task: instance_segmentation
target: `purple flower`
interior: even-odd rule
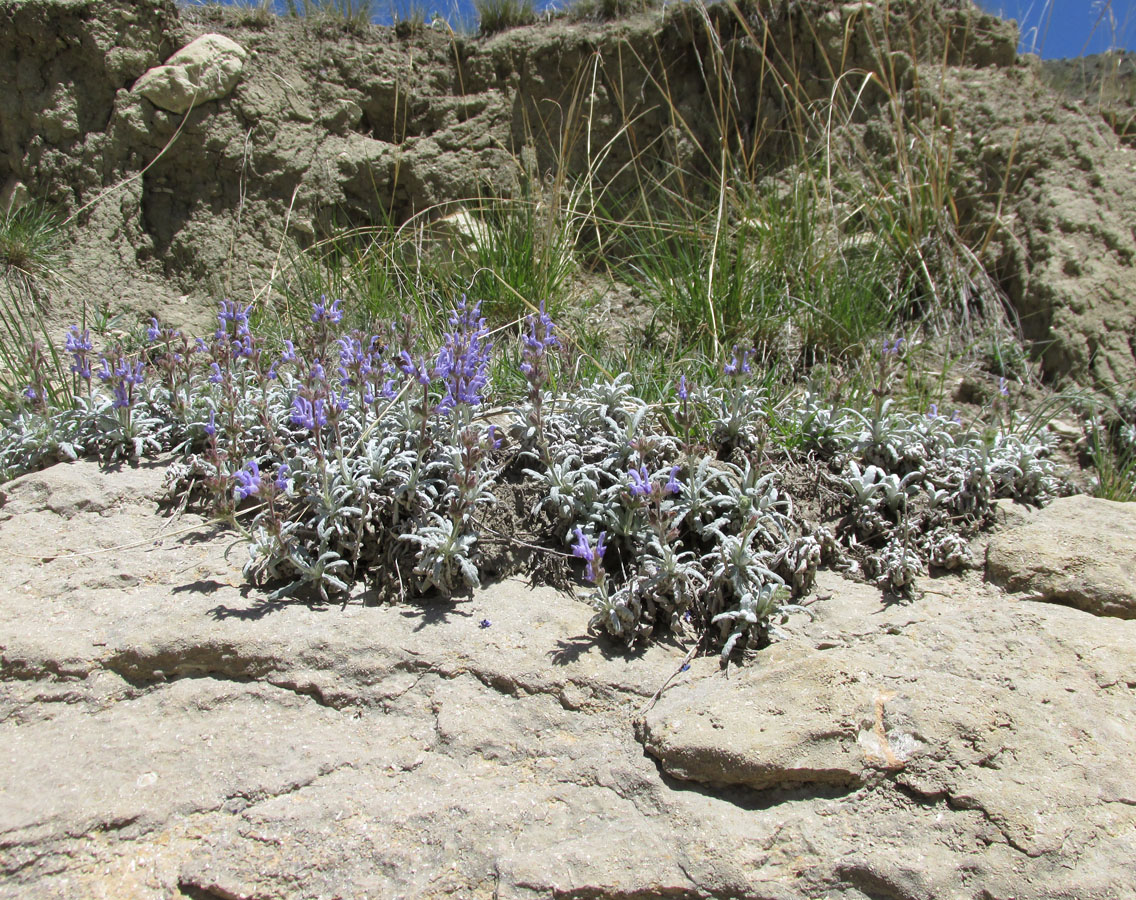
[[[73,355],[73,360],[70,370],[81,378],[88,381],[92,378],[91,362],[86,355],[93,349],[89,329],[80,333],[77,325],[71,325],[65,344],[65,350]]]
[[[479,629],[487,629],[492,626],[490,620],[486,619],[482,619],[479,623]]]
[[[232,350],[234,358],[252,358],[254,351],[251,334],[246,331],[238,340],[232,342]]]
[[[884,356],[893,355],[897,355],[900,351],[901,346],[906,340],[902,337],[897,337],[894,342],[884,339],[882,352]]]
[[[487,433],[487,437],[490,450],[496,450],[500,449],[503,440],[498,435],[498,430],[497,426],[492,424],[488,426]]]
[[[1007,397],[1009,396],[1009,390],[1007,384],[1007,380],[1005,377],[1001,377],[999,381],[999,392],[1002,396]]]
[[[689,393],[684,373],[680,378],[677,387],[677,393],[679,400],[684,402],[688,399]]]
[[[135,385],[141,385],[144,380],[144,363],[139,359],[132,364],[124,360],[122,360],[121,369],[117,372],[126,384]]]
[[[93,349],[89,329],[80,333],[77,325],[71,325],[65,343],[65,351],[72,353],[88,352]]]
[[[927,414],[927,418],[933,420],[940,418],[937,405],[936,403],[931,403],[928,410]]]
[[[150,325],[147,329],[146,334],[147,340],[152,343],[158,340],[161,335],[161,330],[156,318],[152,317],[151,320]]]
[[[581,528],[577,526],[575,530],[577,541],[572,547],[573,555],[586,561],[585,578],[588,582],[597,583],[603,575],[602,560],[606,549],[605,545],[606,531],[600,533],[594,549],[591,545],[587,537],[583,532]]]
[[[289,483],[289,475],[290,473],[288,465],[283,463],[278,467],[274,483],[275,488],[280,492],[285,493],[288,491]]]
[[[333,400],[333,408],[339,413],[346,413],[350,405],[350,400],[345,389],[341,389]]]
[[[235,473],[234,478],[236,482],[234,493],[237,501],[241,501],[259,493],[260,487],[260,473],[258,463],[254,460],[250,460],[243,469]]]
[[[219,365],[217,362],[213,362],[210,367],[211,373],[208,379],[211,384],[220,384],[223,380],[223,375]]]
[[[755,351],[751,349],[743,350],[739,358],[737,345],[733,347],[731,361],[726,363],[723,368],[723,373],[728,376],[738,376],[750,373],[752,368],[750,362]]]
[[[216,333],[217,340],[221,340],[227,337],[241,337],[248,333],[248,314],[251,307],[251,303],[243,308],[233,301],[223,300],[221,304],[221,309],[218,316],[220,327]]]
[[[646,497],[650,495],[651,491],[651,487],[650,476],[645,465],[641,465],[638,469],[633,468],[628,472],[631,484],[631,495],[634,497]]]
[[[321,295],[320,300],[314,303],[312,308],[311,321],[317,323],[325,321],[334,324],[338,324],[342,319],[342,312],[340,308],[342,301],[341,299],[337,299],[328,307],[326,295]]]
[[[292,423],[310,431],[326,426],[327,422],[323,399],[316,399],[314,402],[302,396],[298,396],[293,400],[291,418]]]
[[[36,389],[34,385],[29,385],[22,394],[29,401],[34,402],[38,396]]]
[[[105,356],[101,357],[99,370],[96,376],[103,382],[109,385],[114,398],[112,407],[119,409],[131,407],[133,400],[133,387],[142,384],[144,380],[144,364],[140,359],[132,362],[122,356],[120,348],[116,353],[113,363]]]
[[[205,434],[210,437],[214,436],[216,432],[215,417],[215,411],[211,409],[209,414],[209,418],[204,427]]]
[[[284,349],[281,358],[281,362],[286,363],[295,362],[297,358],[293,342],[287,339],[283,341]]]
[[[400,369],[410,378],[423,387],[429,386],[432,380],[432,374],[423,357],[420,356],[416,362],[407,350],[401,353]]]
[[[131,404],[131,400],[126,382],[118,381],[113,388],[113,408],[118,409],[128,408]]]
[[[671,470],[669,478],[664,487],[665,491],[673,495],[678,495],[681,491],[682,486],[677,476],[679,469],[679,465],[674,465]]]
[[[316,359],[311,366],[308,377],[308,383],[312,385],[325,384],[327,379],[325,369],[320,361]]]
[[[525,320],[526,330],[523,335],[523,339],[521,371],[531,382],[538,381],[542,383],[544,374],[543,361],[547,351],[560,345],[554,333],[556,327],[546,312],[544,303],[542,300],[538,316],[528,315]]]
[[[440,412],[448,412],[461,404],[475,406],[481,403],[481,393],[488,381],[488,367],[491,344],[486,340],[489,334],[485,319],[480,315],[480,301],[469,308],[464,296],[448,320],[452,330],[445,333],[443,346],[440,350],[435,373],[444,383],[446,393],[438,407]]]

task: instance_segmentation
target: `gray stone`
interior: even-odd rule
[[[362,117],[363,111],[356,102],[346,98],[342,98],[330,104],[328,108],[321,116],[321,123],[332,133],[338,135],[345,135],[359,124]]]
[[[1079,495],[1056,500],[1051,505],[993,538],[988,546],[986,568],[989,579],[1011,591],[1029,593],[1033,598],[1067,605],[1101,616],[1113,616],[1129,619],[1136,618],[1136,504],[1116,502]]]
[[[248,53],[242,46],[232,39],[220,34],[204,34],[172,55],[165,64],[148,70],[135,83],[133,91],[145,97],[161,109],[178,114],[183,114],[196,105],[227,96],[233,89],[240,78]]]
[[[722,674],[715,659],[696,659],[648,711],[648,700],[680,666],[683,649],[658,644],[633,657],[585,635],[590,609],[574,597],[512,581],[488,586],[467,603],[376,606],[273,603],[240,582],[240,546],[201,516],[160,517],[161,464],[107,471],[81,461],[25,476],[6,485],[0,527],[4,603],[0,607],[0,897],[132,896],[635,897],[858,898],[1131,897],[1136,875],[1136,799],[1132,786],[1136,622],[1090,617],[1061,606],[1007,600],[998,588],[977,580],[939,580],[918,604],[882,606],[877,590],[822,572],[815,621],[795,615],[786,626],[789,637],[758,654],[751,665]]]

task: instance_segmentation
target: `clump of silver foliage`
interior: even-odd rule
[[[339,304],[320,298],[300,332],[272,351],[250,326],[250,309],[225,301],[210,339],[191,339],[151,321],[143,345],[132,352],[113,346],[96,361],[89,334],[73,327],[64,348],[71,363],[66,403],[55,403],[42,364],[0,437],[0,472],[5,478],[34,466],[85,454],[130,458],[161,450],[179,453],[167,479],[174,498],[209,506],[243,533],[250,549],[244,575],[278,598],[287,595],[347,599],[358,584],[389,600],[433,594],[446,598],[478,588],[488,571],[486,538],[501,539],[486,520],[508,475],[529,500],[526,528],[549,553],[578,558],[591,588],[592,630],[631,647],[664,632],[719,650],[724,660],[768,643],[791,613],[806,613],[818,566],[832,565],[908,599],[929,567],[952,569],[972,564],[968,538],[988,522],[998,497],[1041,504],[1062,490],[1044,435],[1017,427],[1012,414],[983,429],[937,413],[897,412],[886,390],[901,344],[884,344],[878,385],[866,403],[837,406],[811,394],[774,402],[753,382],[752,353],[734,350],[717,387],[696,389],[681,378],[668,402],[651,404],[635,394],[630,374],[591,384],[556,385],[558,339],[544,308],[525,321],[519,355],[528,393],[511,414],[490,425],[484,406],[492,348],[479,304],[458,303],[439,347],[428,347],[410,322],[395,322],[377,335],[345,329]]]

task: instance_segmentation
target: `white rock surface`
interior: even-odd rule
[[[227,96],[233,89],[240,78],[248,53],[240,44],[223,34],[204,34],[173,54],[164,65],[155,67],[144,73],[135,83],[133,91],[142,95],[160,108],[180,115],[202,103]]]
[[[1136,503],[1123,503],[1079,495],[1059,499],[1034,515],[994,537],[988,546],[986,567],[989,579],[1011,591],[1028,593],[1032,598],[1072,606],[1095,615],[1136,619]]]
[[[683,648],[659,645],[633,657],[585,636],[589,607],[569,596],[513,581],[490,586],[469,602],[375,607],[273,603],[240,582],[241,547],[198,517],[164,518],[155,511],[163,473],[160,464],[109,472],[80,461],[5,484],[0,514],[0,898],[128,897],[767,898],[1123,898],[1136,896],[1136,710],[1136,622],[1096,617],[1060,605],[1012,600],[979,580],[938,579],[916,604],[884,606],[873,589],[823,573],[816,621],[794,616],[788,638],[724,675],[713,658],[694,660],[644,717],[645,703],[682,662]]]

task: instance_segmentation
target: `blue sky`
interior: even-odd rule
[[[1136,51],[1136,0],[977,0],[979,6],[987,10],[1018,21],[1022,32],[1021,50],[1040,53],[1045,58],[1073,57],[1102,52],[1113,47]]]
[[[1136,0],[977,0],[979,7],[1018,21],[1022,32],[1021,51],[1040,52],[1044,58],[1072,57],[1101,52],[1114,47],[1136,51]],[[426,8],[427,16],[436,10],[454,22],[464,19],[472,25],[476,20],[472,0],[372,0],[376,21],[390,23],[392,9]],[[549,0],[533,0],[539,10],[549,5]],[[279,10],[285,8],[285,0],[274,0]],[[571,0],[553,0],[553,5],[566,5]]]

